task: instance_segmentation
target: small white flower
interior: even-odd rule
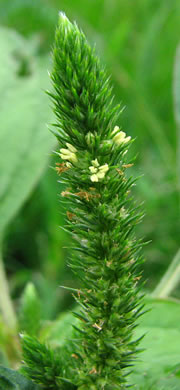
[[[99,171],[96,175],[97,175],[98,179],[103,179],[105,175],[105,172],[103,172]]]
[[[112,135],[114,135],[113,140],[116,144],[120,145],[121,144],[129,142],[131,139],[131,137],[130,136],[126,137],[126,133],[122,131],[118,131],[119,129],[119,127],[117,126],[115,126],[113,132],[112,130]]]
[[[69,162],[67,162],[65,163],[66,167],[71,168],[72,166],[73,165]]]
[[[76,153],[77,151],[77,149],[72,145],[68,143],[66,143],[66,145],[71,152]]]
[[[66,143],[66,145],[68,149],[62,148],[60,150],[60,157],[65,160],[67,160],[71,162],[77,162],[77,158],[75,153],[77,152],[76,148],[70,144],[68,143]]]
[[[90,166],[89,169],[91,173],[96,173],[98,170],[96,167],[92,166]]]
[[[99,167],[99,171],[106,173],[109,169],[109,167],[107,163]]]
[[[115,126],[113,132],[112,130],[112,134],[114,134],[118,132],[119,130],[119,126]]]
[[[96,157],[96,159],[91,161],[93,166],[95,167],[99,167],[99,163],[97,159]]]
[[[98,182],[99,181],[98,178],[97,174],[92,174],[94,175],[90,175],[92,176],[90,177],[92,182]]]
[[[69,149],[61,148],[60,151],[62,154],[69,155],[71,153],[72,153]]]
[[[101,166],[99,166],[99,164],[97,160],[98,159],[90,161],[92,162],[93,166],[90,166],[89,169],[93,175],[90,176],[91,181],[93,182],[97,182],[100,180],[98,179],[103,179],[106,173],[109,169],[109,167],[107,163]]]

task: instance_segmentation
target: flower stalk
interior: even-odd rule
[[[76,346],[75,354],[78,358],[75,383],[79,390],[112,389],[126,388],[126,377],[138,351],[138,342],[132,338],[136,322],[142,311],[142,306],[139,294],[139,288],[137,283],[140,278],[139,264],[143,261],[139,252],[141,244],[135,239],[133,232],[134,227],[141,219],[134,206],[130,193],[134,180],[126,177],[126,168],[132,165],[127,160],[127,151],[132,141],[116,124],[121,111],[119,105],[113,109],[110,83],[94,52],[89,46],[83,33],[61,13],[59,19],[59,24],[57,29],[53,54],[53,64],[52,79],[55,92],[51,94],[54,103],[57,120],[55,133],[61,146],[60,153],[61,159],[67,161],[69,169],[62,173],[61,180],[68,188],[66,195],[69,200],[69,206],[67,227],[76,243],[71,267],[82,282],[81,292],[75,297],[81,308],[81,312],[76,314],[79,318],[81,323],[79,327],[79,340]]]
[[[17,322],[15,313],[13,305],[11,299],[9,291],[8,281],[7,280],[3,262],[2,255],[1,246],[0,249],[0,284],[1,288],[0,305],[0,309],[4,322],[9,329],[14,331],[16,330]]]
[[[80,390],[106,390],[125,389],[129,387],[128,374],[136,359],[139,341],[133,336],[137,321],[143,310],[143,304],[139,293],[140,289],[138,282],[141,277],[140,266],[142,262],[141,251],[141,242],[137,241],[134,232],[135,227],[142,217],[134,203],[131,191],[135,180],[125,172],[134,164],[128,158],[128,150],[133,141],[117,125],[117,121],[122,111],[120,105],[113,107],[112,89],[108,78],[93,50],[89,45],[83,33],[75,23],[71,23],[64,14],[60,13],[53,51],[53,69],[51,76],[55,92],[49,92],[54,104],[54,109],[57,119],[54,132],[59,142],[59,158],[56,169],[64,186],[62,198],[67,198],[68,205],[66,229],[71,233],[73,241],[71,267],[81,282],[81,287],[74,296],[80,308],[75,314],[79,321],[69,360],[64,362],[68,369],[61,370],[59,389],[69,389],[70,383],[72,388]],[[33,379],[32,361],[31,346],[31,341],[26,340],[24,361],[30,366]],[[63,372],[68,373],[62,383]],[[57,386],[52,383],[52,389]]]

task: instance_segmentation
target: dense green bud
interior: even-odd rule
[[[93,134],[97,132],[98,136],[105,135],[111,130],[116,120],[115,112],[118,110],[118,107],[112,109],[111,90],[110,84],[106,74],[99,63],[99,59],[95,56],[94,52],[88,44],[84,35],[78,28],[76,24],[71,24],[64,14],[60,13],[59,20],[59,25],[56,32],[55,45],[53,53],[54,61],[54,68],[52,74],[52,78],[55,89],[53,96],[55,103],[55,111],[59,120],[57,124],[62,139],[68,140],[74,145],[84,149],[87,146],[88,140],[85,136],[89,133]]]
[[[58,353],[52,350],[47,346],[36,339],[25,335],[23,335],[22,338],[23,355],[24,361],[24,365],[22,369],[22,373],[33,380],[36,384],[41,384],[41,388],[45,390],[63,390],[67,389],[71,390],[75,390],[77,388],[69,380],[65,374],[70,375],[70,367],[68,367],[68,362],[65,350]],[[61,363],[63,358],[63,364]]]

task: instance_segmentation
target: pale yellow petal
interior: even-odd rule
[[[99,171],[106,173],[109,169],[109,167],[107,163],[99,167]]]
[[[65,160],[69,160],[69,155],[64,154],[60,154],[60,157]]]
[[[93,167],[95,166],[90,166],[89,169],[91,173],[96,173],[97,172],[97,168]]]
[[[91,161],[94,167],[99,167],[99,163],[97,159],[96,157],[96,159]]]
[[[68,160],[72,162],[77,162],[77,158],[74,152],[73,154],[71,151],[64,149],[59,150],[62,152],[60,155],[61,158],[65,160]]]
[[[71,152],[67,149],[62,148],[61,150],[60,148],[60,152],[64,154],[69,154]]]
[[[124,143],[126,143],[130,141],[131,140],[131,136],[129,136],[124,139]]]
[[[65,163],[66,167],[71,168],[72,166],[73,165],[69,162],[67,162]]]
[[[104,178],[105,174],[105,172],[103,172],[99,171],[97,174],[98,179],[100,179]]]
[[[115,126],[112,132],[112,134],[117,133],[118,129],[119,131],[119,126]]]
[[[66,143],[66,145],[71,152],[76,153],[77,151],[77,149],[75,147],[68,143]]]
[[[92,182],[98,182],[98,178],[97,174],[93,174],[93,176],[92,174],[90,178]]]
[[[69,160],[72,162],[74,162],[74,163],[78,161],[75,153],[71,153]]]

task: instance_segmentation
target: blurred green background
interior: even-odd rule
[[[59,195],[62,189],[55,171],[51,168],[57,161],[52,152],[56,147],[55,140],[47,128],[55,119],[51,112],[50,101],[43,91],[51,87],[47,70],[51,70],[51,60],[50,55],[59,11],[64,11],[71,20],[75,20],[85,33],[92,45],[96,44],[96,50],[112,79],[116,102],[121,102],[126,108],[118,123],[128,135],[136,138],[132,152],[137,155],[136,165],[132,170],[133,174],[142,177],[133,191],[139,202],[144,202],[145,218],[137,230],[137,236],[152,242],[144,248],[146,262],[143,266],[147,290],[153,290],[175,255],[179,247],[179,211],[180,207],[178,147],[180,138],[175,121],[173,96],[174,84],[174,71],[177,48],[180,41],[180,0],[0,0],[1,48],[1,82],[3,119],[1,123],[0,147],[1,175],[0,181],[3,186],[9,174],[9,183],[0,195],[1,205],[9,197],[6,207],[8,211],[17,204],[4,223],[3,233],[4,241],[3,245],[4,259],[10,285],[11,295],[17,304],[27,281],[33,281],[41,299],[43,319],[53,319],[61,310],[68,309],[72,304],[72,298],[69,292],[59,287],[61,285],[76,286],[77,282],[67,264],[70,253],[70,241],[68,235],[60,228],[64,223],[64,207],[59,200]],[[180,291],[177,286],[173,296],[180,297]],[[19,184],[18,180],[22,169],[24,169],[23,178]],[[3,55],[9,65],[3,67]],[[34,159],[26,161],[31,151]],[[13,88],[13,95],[8,94]],[[12,187],[13,179],[16,186]]]

